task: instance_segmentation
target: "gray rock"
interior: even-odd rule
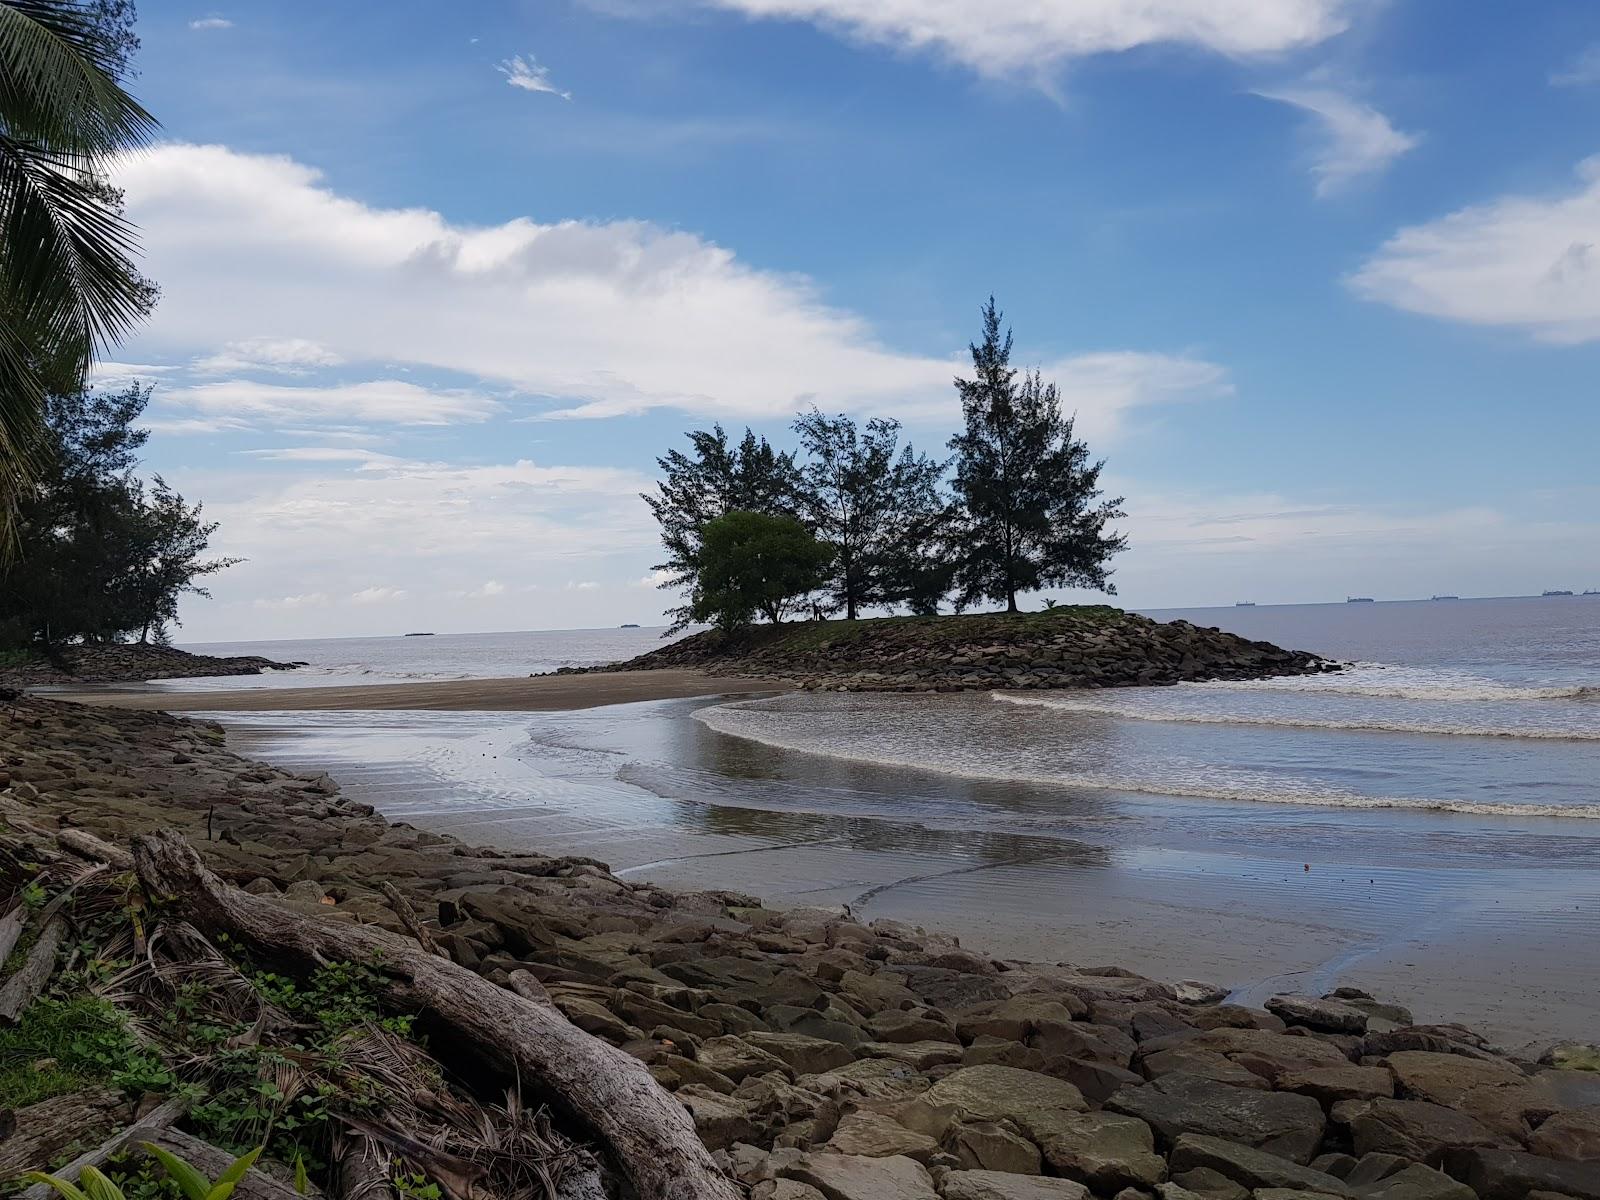
[[[993,1065],[959,1069],[939,1081],[911,1103],[920,1108],[952,1108],[959,1119],[974,1121],[1012,1121],[1034,1141],[1041,1144],[1063,1127],[1063,1117],[1084,1110],[1087,1106],[1078,1090],[1067,1082],[1035,1072]]]
[[[1125,1186],[1152,1187],[1166,1179],[1166,1163],[1155,1151],[1153,1134],[1149,1126],[1138,1118],[1106,1112],[1063,1114],[1056,1132],[1041,1144],[1045,1159],[1057,1174],[1084,1182],[1098,1192],[1113,1191]]]
[[[1363,1193],[1363,1200],[1479,1200],[1473,1189],[1441,1172],[1420,1164],[1411,1164],[1386,1178],[1374,1187]]]
[[[855,1055],[846,1047],[838,1043],[801,1034],[754,1031],[739,1036],[745,1043],[781,1060],[799,1074],[821,1074],[854,1061]]]
[[[1311,1097],[1237,1087],[1189,1075],[1173,1074],[1140,1087],[1123,1087],[1106,1103],[1109,1110],[1141,1118],[1152,1126],[1164,1144],[1171,1145],[1184,1133],[1210,1135],[1264,1149],[1302,1164],[1308,1163],[1320,1144],[1326,1121],[1321,1106]]]
[[[1042,1158],[1039,1148],[1007,1127],[995,1122],[955,1123],[944,1136],[946,1146],[966,1169],[1006,1172],[1021,1175],[1040,1175],[1042,1168]]]
[[[1326,1106],[1342,1101],[1392,1097],[1394,1093],[1394,1079],[1390,1072],[1380,1067],[1347,1065],[1317,1068],[1280,1075],[1276,1081],[1277,1089],[1311,1096]]]
[[[1358,1157],[1374,1152],[1392,1154],[1414,1161],[1435,1164],[1441,1161],[1446,1151],[1472,1147],[1493,1147],[1501,1144],[1499,1139],[1479,1122],[1467,1114],[1423,1101],[1377,1099],[1366,1102],[1350,1102],[1334,1107],[1335,1120],[1343,1115],[1349,1127],[1352,1148]]]
[[[1169,1157],[1169,1168],[1175,1176],[1204,1166],[1245,1187],[1254,1188],[1296,1188],[1337,1196],[1350,1196],[1354,1193],[1344,1181],[1281,1157],[1218,1138],[1196,1134],[1184,1134],[1178,1138]]]
[[[1570,1161],[1594,1161],[1600,1171],[1600,1107],[1590,1107],[1555,1114],[1543,1122],[1534,1132],[1527,1145],[1531,1152],[1546,1157]]]
[[[1482,1200],[1521,1200],[1533,1191],[1553,1192],[1580,1200],[1600,1200],[1600,1171],[1593,1163],[1565,1162],[1518,1151],[1476,1148],[1451,1153],[1449,1165],[1450,1174],[1472,1188]]]
[[[1088,1200],[1089,1192],[1080,1184],[1066,1180],[1021,1176],[986,1170],[951,1171],[942,1181],[942,1200]]]
[[[926,1163],[938,1149],[938,1141],[926,1135],[912,1131],[885,1115],[869,1111],[860,1111],[844,1115],[826,1145],[827,1149],[841,1154],[871,1157],[886,1157],[901,1155]]]
[[[1194,1194],[1204,1197],[1208,1200],[1249,1200],[1249,1189],[1208,1167],[1196,1167],[1173,1177],[1171,1182]]]
[[[780,1169],[780,1176],[807,1184],[820,1191],[830,1200],[939,1200],[932,1179],[926,1168],[912,1159],[901,1156],[874,1158],[837,1154],[814,1153],[803,1155]]]
[[[1293,995],[1281,995],[1270,998],[1265,1005],[1266,1009],[1291,1025],[1300,1025],[1329,1032],[1358,1034],[1365,1033],[1369,1015],[1360,1009],[1335,999],[1322,999]]]

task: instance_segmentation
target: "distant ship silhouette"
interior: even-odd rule
[[[1347,597],[1346,603],[1375,603],[1374,599],[1371,597]]]

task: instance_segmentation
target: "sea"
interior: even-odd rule
[[[1259,681],[1050,693],[810,694],[666,701],[560,713],[219,713],[244,750],[286,765],[323,768],[391,816],[481,841],[596,855],[619,871],[672,885],[734,887],[786,903],[846,905],[859,917],[891,916],[946,928],[994,952],[1223,982],[1242,1000],[1353,983],[1400,1000],[1430,1019],[1464,1018],[1515,1046],[1600,1029],[1600,670],[1600,596],[1568,596],[1150,611],[1341,660],[1340,673]],[[175,690],[505,676],[617,660],[661,644],[656,628],[186,646],[205,653],[253,653],[311,664],[294,674],[161,684]]]

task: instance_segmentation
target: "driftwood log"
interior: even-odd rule
[[[217,1179],[238,1157],[180,1130],[165,1128],[136,1139],[135,1144],[149,1142],[179,1156],[210,1179]],[[248,1170],[231,1195],[246,1200],[320,1200],[321,1192],[310,1184],[307,1193],[303,1196],[291,1185],[262,1170],[259,1165]]]
[[[26,925],[28,911],[27,906],[19,901],[10,910],[0,917],[0,965],[6,961],[15,947]]]
[[[59,846],[88,861],[105,864],[118,871],[125,871],[132,868],[132,856],[126,849],[112,844],[85,830],[74,828],[61,828],[54,836]]]
[[[131,1145],[154,1139],[185,1114],[189,1106],[188,1099],[174,1099],[163,1104],[132,1125],[52,1173],[59,1178],[76,1183],[85,1166],[103,1167],[106,1161]],[[46,1200],[56,1194],[47,1184],[37,1182],[18,1194],[15,1200]],[[41,1169],[45,1164],[36,1164],[26,1169]]]
[[[258,954],[306,973],[325,962],[343,960],[376,965],[389,1003],[436,1020],[487,1060],[498,1062],[596,1140],[642,1200],[739,1200],[734,1184],[718,1171],[683,1106],[657,1085],[641,1061],[572,1026],[553,1005],[534,1003],[453,963],[426,953],[414,941],[375,927],[356,926],[299,913],[221,882],[180,835],[164,831],[134,839],[134,866],[151,901],[169,900],[201,931],[237,938]]]
[[[34,945],[30,949],[23,963],[0,987],[0,1022],[15,1022],[53,975],[57,964],[57,953],[66,933],[66,919],[59,915],[52,915],[45,922]]]
[[[60,1158],[63,1152],[86,1139],[120,1127],[132,1118],[134,1107],[117,1088],[96,1088],[51,1098],[16,1110],[0,1110],[0,1130],[8,1126],[11,1132],[0,1134],[0,1185],[29,1170],[46,1169]]]

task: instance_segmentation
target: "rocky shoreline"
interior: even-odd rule
[[[159,828],[183,833],[221,877],[302,917],[407,932],[409,915],[451,960],[504,987],[530,973],[571,1023],[639,1058],[690,1114],[701,1138],[739,1188],[757,1200],[1298,1200],[1600,1200],[1600,1048],[1552,1047],[1538,1063],[1510,1058],[1458,1024],[1416,1024],[1402,1006],[1343,989],[1326,997],[1277,996],[1261,1010],[1228,1003],[1220,988],[1152,980],[1114,966],[1004,962],[898,921],[860,925],[835,910],[768,910],[757,898],[716,890],[678,893],[617,878],[593,859],[504,853],[395,823],[341,796],[331,778],[300,776],[232,755],[219,726],[156,713],[93,709],[15,694],[0,704],[0,819],[51,831],[84,830],[114,844]]]
[[[811,690],[929,691],[1057,689],[1168,685],[1188,681],[1255,679],[1338,670],[1340,665],[1308,652],[1291,650],[1183,621],[1163,622],[1104,606],[1057,607],[1037,613],[891,618],[754,627],[734,634],[712,629],[680,640],[629,661],[586,670],[640,670],[689,667],[713,673],[785,680]]]
[[[259,674],[263,672],[295,670],[304,663],[277,662],[260,656],[219,657],[195,654],[167,646],[116,643],[65,647],[57,654],[10,665],[0,665],[0,687],[60,686],[87,683],[129,683],[176,678],[193,678]]]

